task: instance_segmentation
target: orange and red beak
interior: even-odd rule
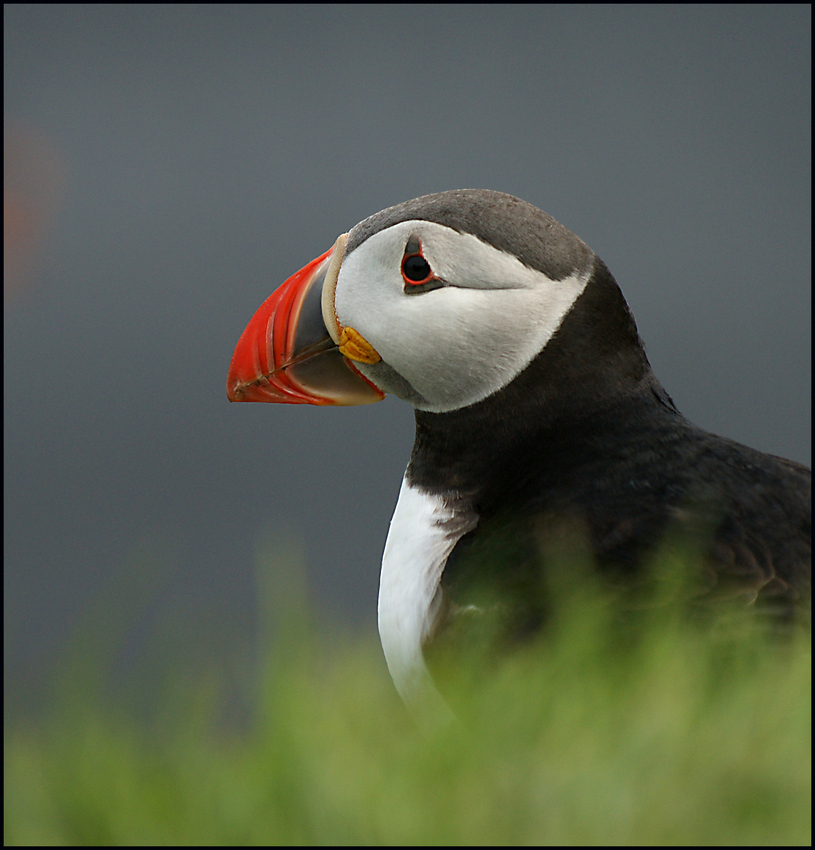
[[[333,297],[345,242],[341,236],[333,248],[311,262],[287,280],[266,299],[251,319],[240,337],[231,360],[227,381],[227,395],[230,401],[293,403],[305,403],[319,405],[357,405],[381,400],[385,395],[357,370],[352,361],[341,353],[338,339],[332,338],[324,320],[326,304],[335,323],[333,337],[338,337],[340,329],[333,314]]]

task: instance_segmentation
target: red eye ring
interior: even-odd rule
[[[435,275],[429,263],[423,254],[421,241],[419,237],[414,235],[409,238],[405,247],[400,269],[404,283],[404,290],[406,294],[420,293],[435,289],[444,285],[444,281]]]
[[[429,283],[435,278],[432,269],[427,261],[420,252],[403,256],[401,267],[401,271],[404,282],[408,286],[420,286]]]

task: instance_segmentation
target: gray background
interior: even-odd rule
[[[516,194],[552,214],[591,245],[614,272],[633,309],[656,372],[683,412],[701,426],[770,452],[810,462],[810,6],[346,6],[4,6],[6,163],[5,476],[5,613],[7,706],[35,705],[66,647],[82,644],[138,670],[143,658],[168,659],[183,670],[239,661],[250,650],[255,616],[257,547],[264,539],[301,547],[318,620],[374,631],[379,556],[412,440],[412,410],[397,400],[349,409],[227,404],[224,385],[233,345],[255,308],[286,277],[333,244],[336,235],[381,208],[424,193],[462,187],[494,188]]]

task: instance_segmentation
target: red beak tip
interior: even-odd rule
[[[343,358],[327,332],[320,337],[322,290],[311,289],[317,282],[321,288],[325,277],[319,275],[337,245],[291,276],[264,301],[252,317],[238,340],[228,372],[226,389],[229,402],[255,402],[301,404],[324,406],[361,404],[381,399],[384,394],[354,368],[351,362]],[[311,315],[305,326],[309,331],[299,338],[297,332],[302,310],[311,291],[321,297],[308,300],[308,309],[313,313],[316,305],[317,315]]]

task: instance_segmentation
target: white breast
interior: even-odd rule
[[[435,625],[440,603],[439,583],[447,559],[459,539],[476,525],[477,517],[471,511],[457,510],[450,501],[412,486],[404,478],[395,510],[392,518],[382,560],[378,606],[378,622],[381,641],[389,670],[400,696],[414,713],[450,715],[449,710],[436,690],[424,661],[422,646]]]

